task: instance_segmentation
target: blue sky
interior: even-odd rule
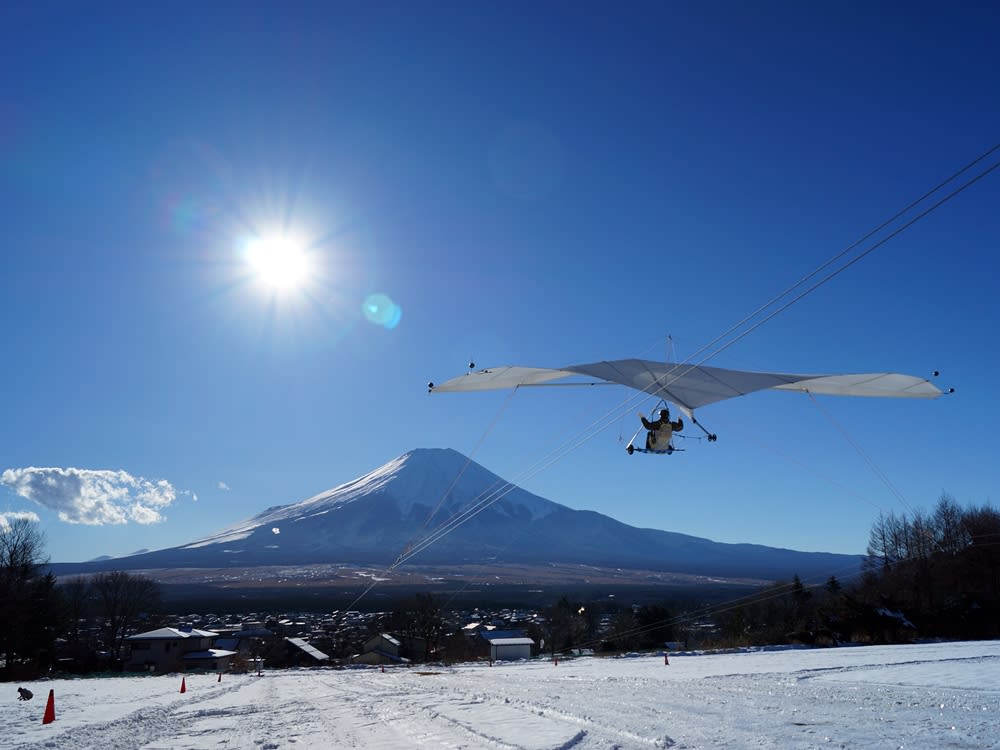
[[[452,447],[550,500],[611,515],[625,522],[727,541],[840,552],[862,552],[877,513],[929,509],[945,491],[965,505],[995,502],[997,471],[994,259],[1000,227],[1000,171],[993,173],[711,361],[714,366],[791,372],[942,371],[941,384],[959,392],[935,401],[821,399],[768,392],[704,408],[698,416],[721,437],[664,460],[625,455],[623,444],[639,425],[634,410],[539,474],[531,467],[628,397],[618,389],[544,389],[506,394],[427,394],[425,384],[463,373],[469,362],[550,367],[633,356],[683,359],[999,140],[997,8],[975,3],[224,3],[41,4],[0,10],[0,218],[4,227],[0,319],[3,346],[0,513],[37,515],[53,560],[66,561],[183,543],[275,505],[294,502],[356,477],[415,447]],[[307,248],[308,273],[300,284],[276,291],[245,260],[249,241],[276,236],[295,238]],[[28,467],[63,470],[36,475],[35,501],[16,491]]]

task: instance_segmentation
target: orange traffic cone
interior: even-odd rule
[[[186,684],[185,679],[186,678],[182,677],[182,682],[180,688],[180,693],[185,693],[186,691]]]
[[[51,723],[55,721],[54,692],[51,688],[50,690],[43,718],[42,725]]]

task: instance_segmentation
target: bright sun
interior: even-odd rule
[[[292,239],[284,237],[266,237],[251,241],[246,248],[246,259],[260,281],[276,290],[287,290],[301,286],[306,280],[310,271],[307,254],[300,243]]]

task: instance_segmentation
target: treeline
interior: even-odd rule
[[[950,495],[943,494],[931,514],[916,512],[910,515],[881,515],[871,528],[860,591],[866,601],[902,611],[922,637],[985,638],[1000,636],[1000,512],[989,506],[961,508]]]
[[[930,514],[918,511],[908,515],[882,514],[873,524],[860,575],[844,586],[833,576],[825,584],[805,586],[796,576],[791,582],[778,583],[713,613],[711,634],[703,640],[716,646],[800,643],[818,644],[903,642],[917,638],[979,639],[1000,637],[1000,512],[989,506],[962,508],[950,495],[944,494]]]
[[[12,519],[0,526],[0,677],[2,681],[33,679],[58,666],[81,672],[118,668],[125,638],[141,622],[156,628],[160,609],[160,594],[158,585],[146,577],[119,571],[98,574],[92,578],[76,578],[57,586],[53,575],[44,571],[44,538],[35,523],[25,519]]]

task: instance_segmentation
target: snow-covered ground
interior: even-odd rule
[[[730,748],[1000,748],[1000,642],[957,643],[808,650],[779,650],[718,654],[673,654],[668,667],[661,656],[599,658],[448,667],[278,671],[240,675],[185,675],[187,692],[180,694],[181,675],[46,681],[26,684],[36,695],[30,702],[17,702],[16,684],[7,684],[9,696],[0,703],[0,748],[140,748],[267,749],[286,748],[481,748],[547,750],[563,749]],[[55,690],[56,722],[41,724],[49,689]]]

